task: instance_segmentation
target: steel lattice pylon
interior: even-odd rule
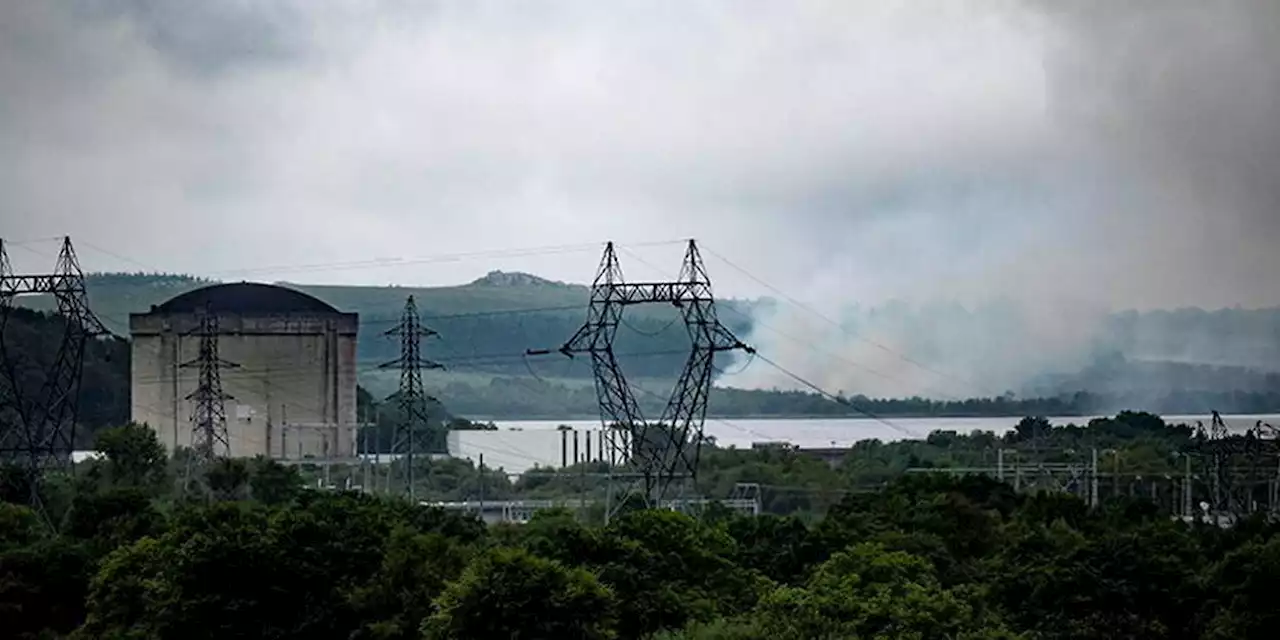
[[[74,447],[80,385],[86,346],[91,337],[111,334],[89,308],[83,275],[70,239],[65,237],[53,273],[24,275],[14,273],[3,242],[0,240],[0,463],[20,464],[26,471],[31,491],[32,506],[44,514],[38,488],[41,472],[44,468],[69,466]],[[52,295],[62,330],[56,353],[47,364],[25,360],[11,349],[6,340],[9,336],[9,321],[19,295]],[[33,398],[28,392],[22,381],[33,375],[43,375],[40,387]]]
[[[6,329],[18,295],[45,294],[53,297],[63,328],[57,352],[44,371],[44,380],[35,398],[27,397],[19,380],[20,373],[40,365],[32,362],[21,362],[4,341],[4,331],[0,332],[0,406],[7,415],[0,429],[0,458],[23,460],[36,467],[67,462],[73,448],[84,351],[90,337],[110,334],[88,307],[83,275],[69,237],[65,238],[52,274],[28,275],[14,274],[2,242],[0,242],[0,330]]]
[[[421,373],[422,369],[444,369],[442,364],[422,358],[420,338],[439,335],[435,332],[422,326],[413,296],[408,296],[399,324],[385,334],[400,336],[401,354],[399,358],[382,364],[381,368],[392,368],[400,370],[400,382],[396,400],[400,413],[392,445],[392,454],[401,456],[402,480],[406,492],[412,500],[415,496],[415,457],[419,446],[418,431],[425,431],[428,437],[427,453],[440,453],[447,450],[443,432],[431,429],[426,405],[436,401],[424,392]],[[388,471],[388,489],[392,481]]]
[[[217,457],[230,457],[230,445],[227,432],[225,402],[233,397],[223,391],[221,380],[221,369],[238,367],[236,363],[224,360],[219,356],[218,341],[220,330],[218,315],[210,306],[199,315],[199,322],[194,333],[199,336],[199,351],[196,358],[181,364],[181,368],[196,368],[198,372],[197,388],[185,397],[192,403],[192,452],[196,459],[207,465]]]
[[[666,504],[674,481],[694,479],[697,472],[709,391],[713,378],[715,353],[733,350],[753,351],[718,321],[711,285],[695,241],[690,239],[677,281],[625,283],[613,243],[608,242],[591,290],[587,321],[559,350],[563,355],[590,354],[599,406],[609,452],[607,458],[628,470],[642,484],[639,498],[649,507]],[[667,303],[678,307],[692,343],[690,353],[659,420],[652,422],[645,420],[615,356],[613,345],[624,309],[630,305]],[[547,353],[531,349],[531,355]]]

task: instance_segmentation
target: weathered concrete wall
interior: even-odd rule
[[[219,356],[240,366],[220,368],[223,390],[234,397],[226,402],[228,437],[232,456],[311,457],[344,457],[354,455],[356,420],[356,337],[359,320],[355,314],[296,314],[265,316],[220,315]],[[185,398],[198,384],[198,368],[179,365],[197,359],[200,339],[191,333],[199,324],[195,314],[171,315],[152,313],[131,315],[133,419],[150,425],[168,449],[192,444],[191,413],[193,404]]]

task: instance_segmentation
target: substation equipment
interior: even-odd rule
[[[1122,451],[1095,448],[1080,450],[1050,447],[1037,440],[996,449],[994,466],[913,468],[907,472],[955,475],[986,475],[1010,484],[1020,493],[1048,492],[1073,494],[1095,507],[1112,496],[1147,499],[1171,515],[1181,519],[1227,526],[1243,518],[1256,515],[1280,519],[1280,430],[1260,421],[1241,432],[1231,432],[1218,412],[1213,411],[1208,429],[1198,422],[1191,441],[1173,455],[1166,470],[1160,472],[1126,469]]]

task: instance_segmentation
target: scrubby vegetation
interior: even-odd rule
[[[4,636],[18,638],[661,638],[667,640],[809,640],[815,638],[1164,638],[1270,638],[1279,611],[1272,602],[1280,570],[1280,529],[1259,517],[1227,529],[1177,520],[1146,500],[1111,492],[1097,509],[1064,494],[1023,495],[989,477],[898,474],[905,465],[958,463],[987,445],[1013,446],[1030,442],[1113,444],[1130,452],[1177,443],[1190,435],[1188,428],[1168,427],[1153,416],[1127,414],[1086,428],[1050,428],[1036,419],[998,443],[993,436],[936,434],[926,442],[861,445],[848,455],[843,471],[821,469],[793,451],[717,452],[719,456],[740,456],[733,465],[712,461],[710,473],[786,483],[815,495],[837,495],[829,505],[770,503],[758,518],[713,508],[697,518],[670,511],[628,511],[603,524],[593,516],[556,510],[539,513],[527,524],[485,525],[471,515],[415,505],[394,497],[309,489],[301,472],[265,461],[224,461],[194,473],[198,482],[178,482],[191,473],[184,456],[167,460],[148,429],[133,424],[99,433],[104,459],[82,465],[74,477],[48,476],[40,488],[49,521],[29,509],[20,473],[0,477],[0,618]],[[887,468],[876,490],[860,490],[851,479],[878,459]]]

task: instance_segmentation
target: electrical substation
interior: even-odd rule
[[[1152,471],[1133,461],[1126,463],[1118,450],[1093,448],[1084,450],[1049,447],[1035,440],[1016,446],[1000,445],[994,452],[994,465],[975,467],[908,468],[909,474],[984,475],[1007,483],[1018,493],[1062,493],[1074,495],[1094,508],[1113,498],[1145,499],[1161,511],[1183,520],[1227,526],[1243,518],[1260,515],[1270,519],[1280,517],[1280,431],[1260,421],[1242,433],[1231,433],[1217,411],[1211,413],[1209,428],[1198,422],[1193,440],[1181,450],[1172,452],[1172,467],[1180,468],[1178,473]]]

